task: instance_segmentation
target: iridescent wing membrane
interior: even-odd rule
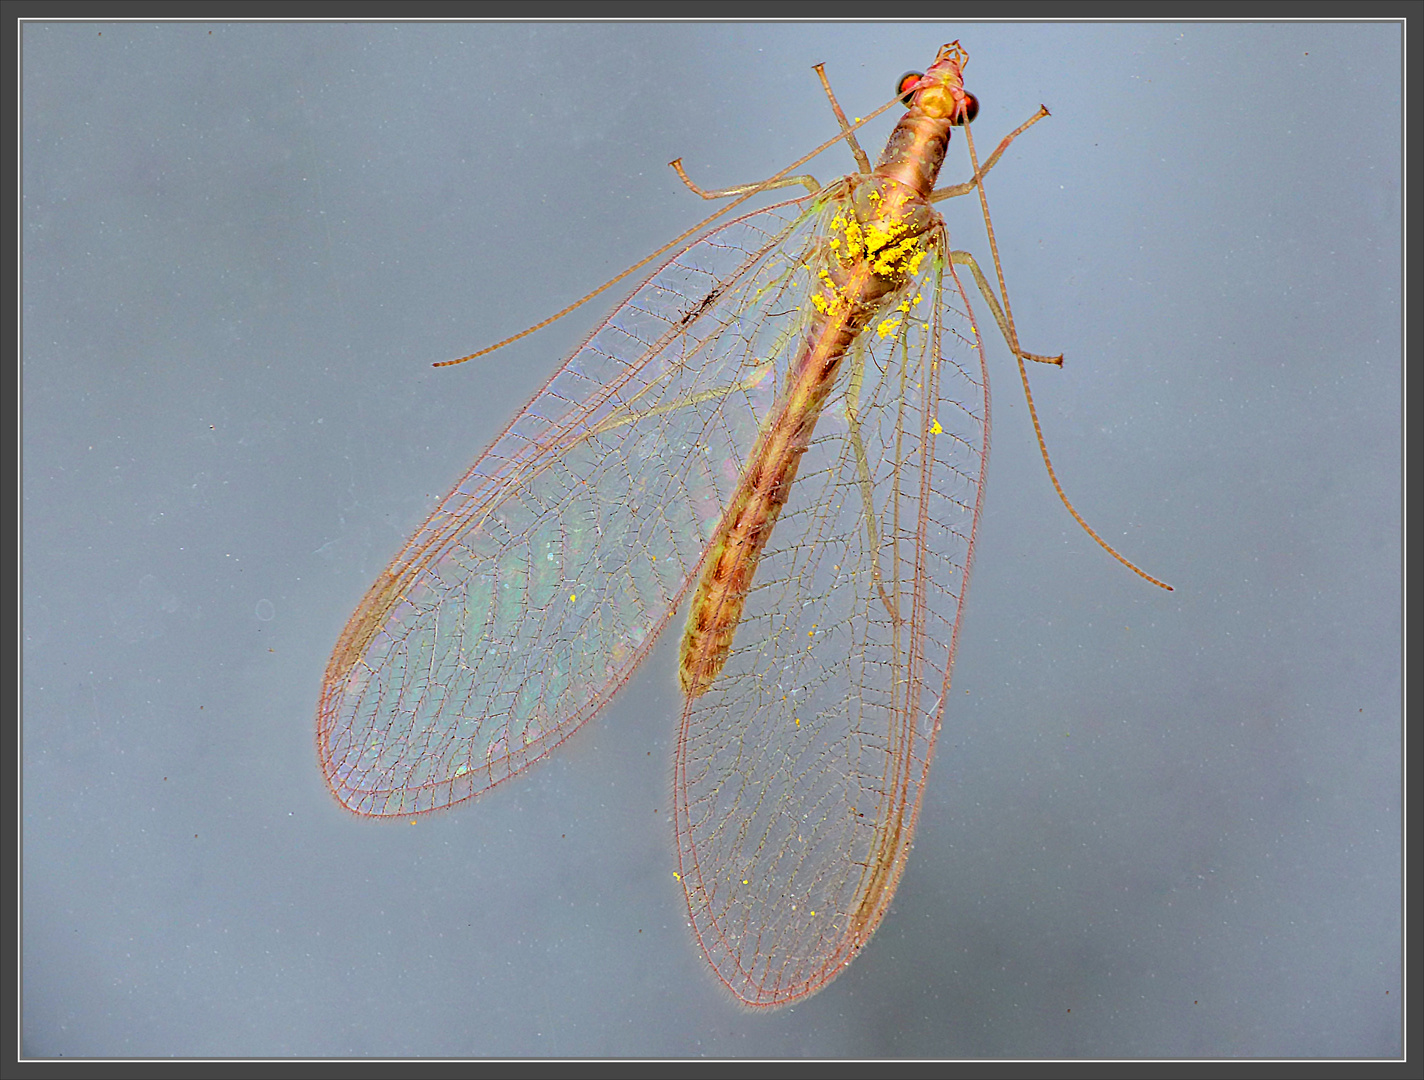
[[[858,177],[747,215],[706,234],[664,264],[603,323],[483,455],[369,591],[340,638],[325,675],[318,722],[319,755],[332,790],[354,812],[378,816],[415,814],[462,801],[525,769],[595,714],[626,679],[685,596],[807,330],[821,257]],[[709,691],[686,702],[678,744],[675,805],[681,870],[695,931],[719,975],[743,1001],[776,1004],[813,992],[847,963],[880,921],[903,867],[948,683],[982,487],[989,402],[982,349],[939,222],[926,237],[927,257],[852,345],[759,565],[726,667]]]
[[[787,245],[815,242],[810,197],[763,209],[718,228],[664,264],[579,348],[475,464],[371,588],[344,631],[326,671],[318,720],[318,751],[332,791],[353,811],[377,816],[412,814],[457,803],[525,769],[597,712],[632,671],[685,592],[776,389],[776,364],[784,362],[804,285]]]
[[[946,694],[983,483],[988,415],[987,376],[967,301],[950,267],[942,222],[927,237],[932,259],[892,297],[853,344],[756,572],[727,664],[709,691],[686,702],[678,744],[675,807],[681,869],[696,934],[718,974],[740,999],[752,1004],[782,1004],[814,992],[849,963],[884,915],[905,862]]]

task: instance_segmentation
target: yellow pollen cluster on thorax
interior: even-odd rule
[[[866,229],[865,240],[866,252],[875,273],[883,277],[895,277],[913,275],[917,270],[926,253],[921,245],[919,236],[905,236],[910,228],[902,222],[892,221],[883,226],[874,222]]]
[[[852,211],[837,212],[829,224],[828,248],[841,268],[849,269],[862,262],[878,277],[898,282],[917,273],[927,253],[919,235],[911,235],[911,226],[897,219],[873,220],[863,226]],[[821,314],[834,314],[845,309],[848,303],[843,291],[824,266],[818,273],[822,287],[812,294],[811,302]],[[879,192],[871,191],[867,197],[873,202],[880,202]],[[890,329],[883,329],[888,323],[882,323],[881,337],[893,331],[896,321]]]

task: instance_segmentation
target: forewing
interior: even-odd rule
[[[932,235],[934,259],[882,310],[848,355],[755,574],[727,664],[708,692],[687,702],[679,736],[675,802],[681,872],[695,932],[718,975],[748,1004],[779,1005],[814,992],[843,968],[879,924],[903,869],[946,696],[980,502],[987,440],[988,392],[982,350],[940,226]]]
[[[325,674],[318,716],[318,752],[331,789],[352,811],[375,816],[413,814],[459,802],[522,770],[596,713],[632,671],[685,592],[780,382],[801,313],[795,294],[805,293],[806,248],[818,237],[818,212],[810,196],[757,211],[714,230],[663,265],[592,334],[475,464],[370,589],[338,640]]]

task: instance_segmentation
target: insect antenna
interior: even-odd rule
[[[1057,477],[1049,456],[1037,411],[1033,400],[1023,353],[1018,343],[995,235],[992,225],[970,126],[966,124],[963,128],[974,174],[998,282],[1010,347],[1015,356],[1039,448],[1053,488],[1072,517],[1100,546],[1122,564],[1147,581],[1167,591],[1173,591],[1172,586],[1152,576],[1127,559],[1095,532],[1071,503]]]
[[[762,191],[784,185],[779,183],[796,169],[844,139],[850,138],[854,132],[900,102],[898,96],[885,104],[795,161],[767,180],[743,189],[735,189],[736,199],[600,286],[561,310],[520,332],[466,356],[432,363],[434,367],[454,366],[489,354],[526,337],[558,320],[609,289],[665,253],[681,245],[699,233],[716,220]],[[717,198],[726,193],[703,192],[690,182],[680,167],[680,158],[670,164],[693,190],[707,198]],[[837,106],[842,124],[846,121]],[[799,177],[792,182],[801,182]]]

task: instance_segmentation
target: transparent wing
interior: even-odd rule
[[[989,406],[983,355],[964,292],[952,271],[942,222],[931,236],[932,260],[882,310],[851,348],[758,567],[727,664],[709,691],[686,704],[677,749],[675,804],[680,864],[694,930],[719,977],[748,1004],[778,1005],[815,992],[848,964],[882,919],[904,866],[949,682],[983,485]]]
[[[325,673],[318,715],[318,752],[331,789],[352,811],[375,816],[413,814],[459,802],[525,769],[598,711],[632,671],[685,593],[780,383],[805,320],[809,254],[824,232],[825,195],[786,202],[742,217],[704,236],[662,266],[577,350],[462,479],[371,588],[341,634]]]

